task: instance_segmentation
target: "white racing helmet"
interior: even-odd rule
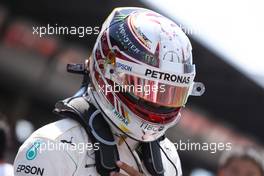
[[[191,44],[188,38],[177,24],[165,17],[155,12],[146,9],[129,7],[127,8],[115,8],[104,23],[93,50],[92,55],[89,61],[89,69],[93,87],[92,94],[94,100],[108,122],[116,127],[128,136],[136,140],[146,142],[154,141],[163,135],[168,128],[176,124],[180,116],[180,109],[185,106],[189,95],[201,95],[204,91],[204,86],[200,83],[194,83],[195,71],[195,66],[192,62]]]

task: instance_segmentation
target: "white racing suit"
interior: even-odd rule
[[[94,176],[99,175],[96,170],[95,161],[94,150],[98,149],[97,145],[91,143],[85,130],[79,123],[71,119],[63,119],[40,128],[31,135],[20,148],[16,157],[14,164],[14,175],[17,176]],[[118,137],[115,137],[119,154],[120,160],[137,169],[138,169],[137,161],[138,162],[145,175],[150,175],[135,150],[136,142],[131,139],[126,138],[127,144]],[[180,160],[175,147],[173,143],[166,139],[160,142],[160,145],[177,168],[178,176],[182,175]],[[172,176],[176,175],[176,171],[173,165],[169,161],[162,151],[161,154],[165,176]],[[130,151],[127,145],[128,144],[134,153]],[[127,175],[124,171],[120,170],[120,172]]]

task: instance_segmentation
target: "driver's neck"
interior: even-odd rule
[[[128,137],[124,134],[117,133],[116,131],[112,129],[115,141],[116,141],[117,145],[121,147],[123,146],[127,147],[127,144],[131,149],[133,152],[137,147],[139,143],[139,142],[133,139]]]

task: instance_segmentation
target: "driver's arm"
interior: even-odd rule
[[[57,143],[49,139],[41,138],[31,138],[24,143],[20,148],[14,162],[14,176],[27,176],[31,175],[42,176],[72,176],[77,169],[77,165],[73,159],[70,156],[67,151],[52,147],[52,145]],[[48,142],[50,145],[49,147],[47,146]]]

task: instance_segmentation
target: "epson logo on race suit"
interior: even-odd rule
[[[132,67],[124,64],[122,63],[116,62],[117,69],[118,68],[119,68],[123,70],[130,71],[131,72],[132,71]]]
[[[186,76],[173,74],[166,73],[153,70],[147,69],[146,68],[145,75],[146,76],[157,79],[164,80],[164,81],[180,83],[185,84],[189,84],[191,79],[191,77],[190,76]]]
[[[18,165],[16,171],[18,173],[22,172],[26,174],[38,175],[43,176],[44,172],[44,168],[40,168],[35,166],[25,165]]]

